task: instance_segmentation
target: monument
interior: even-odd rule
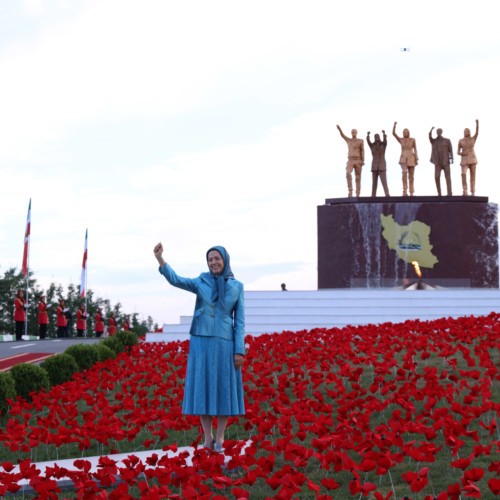
[[[449,139],[442,137],[442,129],[438,128],[436,132],[437,137],[433,139],[432,134],[434,127],[432,127],[429,133],[429,139],[432,145],[432,152],[430,161],[435,165],[435,180],[438,196],[442,196],[440,181],[441,171],[444,171],[447,189],[447,195],[451,197],[452,193],[451,175],[450,168],[450,163],[453,164],[453,152],[451,142]]]
[[[475,179],[477,160],[474,148],[478,135],[478,121],[476,118],[476,130],[475,135],[471,137],[470,129],[466,128],[464,131],[464,138],[460,139],[458,146],[458,153],[462,158],[460,163],[462,172],[461,171],[463,190],[463,195],[468,197],[467,176],[467,171],[470,171],[470,193],[473,197],[475,193]]]
[[[348,159],[346,167],[346,173],[348,189],[348,197],[352,197],[353,190],[352,181],[352,172],[355,171],[356,193],[356,197],[360,197],[361,181],[361,172],[364,161],[364,147],[363,140],[357,138],[357,130],[353,128],[351,132],[352,136],[351,139],[344,134],[339,125],[337,127],[341,136],[346,142],[348,146]]]
[[[410,132],[406,127],[403,131],[403,137],[399,137],[396,132],[396,128],[397,122],[395,122],[393,128],[393,135],[401,145],[401,154],[399,163],[400,163],[402,170],[403,196],[408,196],[408,183],[409,185],[409,193],[412,197],[414,193],[414,173],[415,167],[418,163],[418,156],[416,148],[416,143],[415,139],[410,137]]]
[[[380,178],[384,191],[386,197],[390,197],[389,192],[386,175],[386,169],[385,152],[387,145],[387,137],[384,129],[382,132],[384,138],[381,142],[379,134],[375,134],[374,138],[375,138],[374,142],[371,142],[370,137],[370,132],[367,133],[367,142],[370,148],[372,155],[372,197],[376,197],[378,178]]]
[[[376,197],[376,179],[380,174],[380,168],[372,169],[372,197],[326,199],[325,204],[317,207],[318,235],[318,288],[362,288],[399,287],[416,277],[412,262],[417,261],[424,281],[430,285],[446,287],[499,288],[498,236],[498,206],[486,197],[475,196],[475,175],[477,160],[474,149],[478,133],[478,120],[474,137],[467,128],[458,145],[458,153],[461,157],[461,171],[464,196],[452,196],[450,167],[453,157],[450,140],[442,137],[442,130],[438,129],[436,138],[432,137],[433,127],[429,133],[432,150],[431,161],[435,167],[434,175],[438,196],[414,196],[413,175],[418,159],[415,140],[405,128],[402,138],[397,135],[395,122],[392,133],[401,145],[400,163],[403,173],[403,196],[380,199]],[[377,164],[385,151],[380,137],[371,143],[368,132],[367,140],[372,152],[374,143],[381,149],[373,154],[373,162]],[[440,172],[445,171],[448,197],[441,198]],[[470,171],[470,197],[467,185],[467,171]]]
[[[412,261],[416,260],[420,266],[425,283],[447,287],[466,287],[499,288],[497,204],[489,203],[486,197],[452,197],[445,204],[436,197],[413,197],[411,202],[402,197],[391,197],[390,201],[376,202],[373,198],[345,199],[326,199],[325,204],[317,207],[318,229],[318,288],[394,287],[404,285],[405,281],[415,276]]]

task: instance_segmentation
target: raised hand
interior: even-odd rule
[[[162,256],[163,251],[163,247],[161,242],[159,242],[154,248],[154,254],[157,259]]]
[[[164,267],[166,263],[162,256],[163,252],[163,246],[161,242],[159,242],[154,248],[154,255],[158,262],[161,267]]]

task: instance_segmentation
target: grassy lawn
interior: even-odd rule
[[[203,452],[197,453],[190,468],[180,461],[166,461],[146,471],[135,465],[119,486],[114,481],[105,491],[110,498],[164,498],[177,494],[184,498],[333,498],[412,499],[493,498],[500,467],[498,416],[500,411],[499,366],[500,327],[497,314],[478,318],[443,319],[430,322],[409,321],[402,324],[373,325],[266,335],[249,339],[244,369],[246,416],[231,419],[226,435],[228,454],[235,450],[227,468],[221,467],[221,457]],[[198,418],[182,416],[181,407],[188,342],[163,345],[140,344],[130,355],[123,355],[76,376],[74,380],[34,397],[33,403],[18,401],[1,420],[2,463],[16,463],[28,458],[35,462],[67,458],[84,459],[89,456],[160,449],[169,445],[188,446],[201,440]],[[83,477],[79,491],[56,493],[54,498],[96,497],[103,489],[102,479],[120,476],[111,466],[98,477]],[[0,486],[14,481],[0,466]],[[251,439],[245,454],[240,455],[236,448]],[[49,482],[44,470],[34,476]],[[86,488],[83,479],[98,484]]]

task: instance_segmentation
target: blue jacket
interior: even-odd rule
[[[197,295],[193,319],[190,330],[190,335],[205,336],[217,336],[234,342],[234,353],[244,355],[244,326],[245,322],[244,309],[244,292],[242,283],[234,279],[228,279],[225,286],[224,309],[217,303],[213,303],[211,298],[213,280],[208,273],[202,273],[199,277],[191,279],[178,276],[167,263],[163,268],[159,267],[159,271],[167,280],[173,286],[195,293]]]

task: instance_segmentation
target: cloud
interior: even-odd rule
[[[377,72],[381,53],[411,59],[418,50],[436,50],[463,45],[476,45],[479,39],[484,45],[497,29],[488,30],[483,23],[492,23],[491,16],[483,15],[486,7],[478,5],[465,16],[455,4],[440,6],[425,1],[408,11],[397,2],[388,2],[381,17],[379,5],[368,2],[344,3],[317,1],[306,6],[301,2],[254,2],[250,5],[226,1],[210,2],[183,2],[141,1],[87,1],[69,17],[54,16],[53,23],[43,23],[28,39],[5,46],[0,56],[4,77],[0,82],[0,132],[2,157],[32,161],[42,152],[58,150],[60,142],[82,124],[92,124],[102,120],[117,122],[130,117],[149,116],[170,117],[223,104],[236,102],[245,96],[253,96],[266,102],[288,105],[313,101],[365,74],[372,66]],[[424,31],[433,33],[433,37],[418,37],[414,51],[403,56],[399,51],[400,45]],[[31,13],[43,14],[47,8],[44,1],[24,0],[24,7]],[[470,32],[479,17],[482,25],[480,37],[463,37],[466,24]],[[455,22],[454,30],[442,30],[441,20],[444,15]]]
[[[20,4],[22,9],[28,14],[34,16],[39,16],[44,12],[45,8],[45,0],[20,0],[19,4]]]
[[[190,313],[190,300],[158,283],[151,247],[161,239],[176,270],[193,277],[204,269],[204,251],[215,243],[228,247],[235,271],[240,270],[250,288],[274,289],[284,280],[293,290],[316,286],[316,207],[326,199],[346,196],[345,164],[348,149],[334,126],[338,123],[347,131],[357,127],[360,137],[385,129],[390,138],[387,153],[389,187],[393,196],[401,192],[400,147],[390,134],[395,120],[400,131],[407,126],[416,139],[420,158],[416,173],[416,194],[435,194],[428,133],[431,126],[442,127],[455,148],[465,126],[473,127],[475,117],[480,119],[480,133],[476,150],[479,161],[477,193],[499,198],[489,187],[498,183],[496,140],[498,68],[498,32],[485,4],[439,3],[425,1],[406,7],[396,0],[385,3],[383,13],[374,2],[252,2],[183,2],[108,0],[57,3],[25,0],[25,18],[16,19],[24,36],[13,37],[0,47],[0,63],[4,77],[0,82],[0,248],[3,268],[20,264],[28,198],[33,197],[32,264],[40,278],[64,282],[79,279],[85,229],[89,227],[89,274],[92,288],[114,301],[122,301],[163,322],[164,314]],[[371,192],[370,154],[368,148],[362,178],[362,195]],[[460,175],[457,163],[451,170],[455,194],[460,193]],[[149,142],[134,135],[142,127]],[[398,50],[405,45],[412,47],[407,54]]]

